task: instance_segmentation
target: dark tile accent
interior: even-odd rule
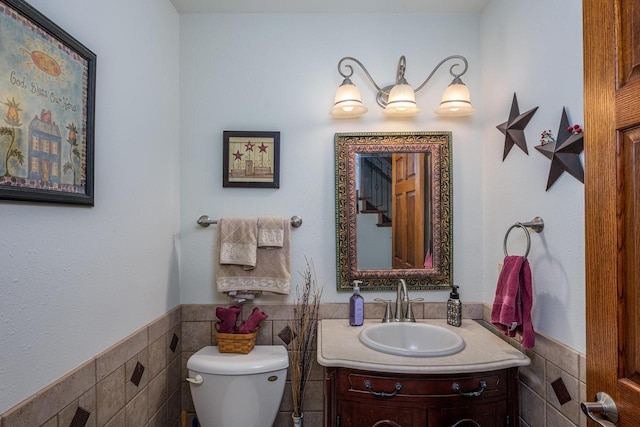
[[[140,362],[137,362],[134,370],[131,377],[131,382],[137,386],[140,384],[141,379],[144,372],[145,368]]]
[[[563,378],[559,378],[550,384],[553,389],[560,404],[563,405],[568,402],[572,400],[571,396],[564,383],[562,379]]]
[[[69,426],[70,427],[85,427],[89,418],[91,413],[81,407],[78,407],[72,420]]]
[[[278,334],[278,337],[280,337],[284,343],[288,345],[294,337],[294,333],[288,325],[282,329]]]
[[[174,332],[170,345],[170,349],[175,353],[179,339],[177,335]]]

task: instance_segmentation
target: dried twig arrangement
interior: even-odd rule
[[[318,288],[315,278],[315,268],[313,273],[308,261],[304,273],[300,273],[304,280],[303,288],[296,287],[296,298],[293,317],[289,322],[290,334],[290,356],[291,382],[294,411],[293,416],[298,417],[302,416],[304,395],[310,374],[314,355],[313,350],[317,329],[319,306],[322,288]]]

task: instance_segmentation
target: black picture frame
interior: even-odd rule
[[[223,131],[223,187],[258,188],[279,188],[280,182],[280,132],[274,131]]]
[[[0,73],[0,150],[0,200],[46,203],[74,204],[94,206],[94,150],[96,54],[26,2],[21,0],[0,0]]]

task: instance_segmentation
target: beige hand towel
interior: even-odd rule
[[[280,248],[283,246],[284,232],[284,222],[283,218],[277,217],[258,217],[258,248]]]
[[[256,267],[257,251],[257,218],[221,218],[218,222],[218,233],[220,240],[219,264],[230,264],[243,266],[250,269]]]
[[[241,291],[260,292],[271,292],[281,294],[288,294],[290,290],[291,269],[290,264],[290,219],[282,219],[283,233],[283,248],[258,248],[255,268],[251,270],[245,270],[238,265],[216,263],[216,287],[219,292]],[[221,245],[221,234],[218,230],[216,248],[219,252]]]

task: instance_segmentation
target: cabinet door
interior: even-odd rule
[[[392,403],[377,402],[365,403],[347,400],[340,400],[338,403],[337,413],[340,427],[374,427],[402,427],[427,426],[427,410],[422,408],[414,408],[400,407],[396,406]],[[385,420],[392,422],[385,423]]]
[[[483,427],[501,427],[511,425],[517,425],[515,420],[507,420],[507,409],[506,400],[494,402],[477,404],[470,403],[470,405],[465,407],[445,408],[441,409],[438,423],[433,425],[447,427],[451,426],[462,427],[475,427],[479,425]]]

